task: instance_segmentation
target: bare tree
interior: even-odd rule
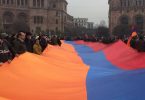
[[[110,36],[109,32],[109,28],[104,26],[99,26],[98,28],[97,26],[96,33],[97,37],[109,37]]]
[[[100,21],[100,22],[99,26],[103,26],[106,27],[106,23],[105,20],[104,20]]]
[[[125,35],[129,35],[131,32],[131,27],[128,25],[124,25],[120,24],[122,25],[117,25],[113,30],[113,35],[120,37],[123,37]]]

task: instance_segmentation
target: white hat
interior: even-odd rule
[[[36,38],[36,40],[39,39],[39,36],[36,36],[35,40]]]

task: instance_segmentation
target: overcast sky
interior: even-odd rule
[[[67,0],[68,2],[68,13],[75,17],[79,17],[88,18],[90,22],[91,21],[97,23],[98,23],[102,20],[103,20],[107,21],[105,22],[108,23],[108,0]]]

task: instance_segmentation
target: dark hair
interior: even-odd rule
[[[40,38],[36,39],[35,38],[34,42],[35,44],[37,40],[41,41],[38,39]]]
[[[3,38],[1,34],[0,35],[0,39],[2,39]]]
[[[22,32],[24,33],[26,32],[21,31],[19,31],[17,35],[17,38],[19,38],[19,35],[20,37]]]
[[[26,32],[27,37],[28,36],[33,34],[30,32]]]

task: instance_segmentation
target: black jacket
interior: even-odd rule
[[[23,42],[18,39],[17,39],[13,41],[13,46],[15,50],[16,54],[22,54],[26,52],[27,51],[26,47],[25,42]]]
[[[12,53],[10,51],[9,47],[8,42],[4,41],[1,43],[0,44],[0,62],[4,63],[7,62],[7,61],[12,59]]]
[[[26,39],[25,42],[25,46],[26,44],[27,51],[32,53],[33,51],[33,41],[30,39]]]
[[[42,48],[42,51],[44,51],[48,44],[46,40],[43,38],[40,39],[40,44]]]

